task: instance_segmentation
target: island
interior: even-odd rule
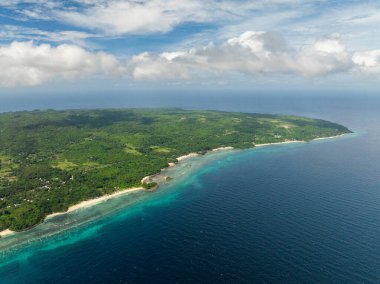
[[[24,111],[0,114],[0,231],[5,232],[20,231],[30,228],[43,221],[47,215],[68,210],[79,203],[99,199],[127,189],[155,190],[159,185],[148,177],[160,172],[162,168],[175,165],[185,155],[204,154],[215,149],[244,149],[266,144],[297,141],[308,141],[318,138],[338,136],[350,132],[346,127],[329,121],[292,116],[211,111],[173,109],[120,109]]]

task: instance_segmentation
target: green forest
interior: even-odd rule
[[[55,110],[14,112],[0,114],[0,231],[8,228],[15,231],[21,231],[40,223],[49,213],[65,211],[70,206],[85,200],[97,197],[130,187],[140,186],[143,177],[157,173],[171,162],[176,162],[176,157],[192,152],[205,153],[209,150],[224,146],[231,146],[237,148],[250,148],[256,144],[297,140],[309,141],[315,138],[332,136],[350,132],[346,127],[328,121],[283,115],[271,115],[209,111],[190,111],[179,109],[106,109],[102,110],[77,110],[59,111]]]

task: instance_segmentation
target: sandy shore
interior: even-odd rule
[[[298,140],[293,140],[289,141],[279,142],[272,143],[254,144],[256,146],[254,147],[267,146],[280,144],[297,143],[305,143],[308,141]],[[317,138],[312,139],[311,141],[318,140],[322,140],[336,138],[346,135],[348,134],[346,133],[342,134],[333,136]]]
[[[189,154],[178,157],[176,159],[178,162],[186,160],[190,158],[199,156],[201,154],[197,153],[193,152],[194,153],[189,153]],[[228,146],[226,147],[221,147],[210,150],[209,152],[212,152],[226,150],[231,150],[235,148]],[[177,164],[175,163],[170,163],[167,165],[171,166],[175,166]]]
[[[5,230],[0,232],[0,237],[3,237],[1,238],[14,234],[15,232],[8,229]]]
[[[282,144],[297,143],[304,143],[307,141],[299,140],[293,140],[291,141],[278,142],[272,143],[268,143],[258,144],[254,144],[256,148],[257,147],[266,146],[275,145]]]
[[[316,138],[312,140],[322,140],[336,138],[346,135],[347,134],[341,134],[339,135],[327,137],[317,138]]]
[[[181,161],[194,157],[199,156],[199,154],[197,153],[192,153],[182,156],[178,157],[177,160],[177,161]]]
[[[222,147],[216,148],[211,150],[211,152],[220,151],[228,150],[232,150],[235,148],[228,146],[226,147]]]
[[[112,194],[102,196],[97,198],[84,201],[70,207],[67,211],[63,212],[59,212],[50,214],[45,217],[45,220],[53,217],[61,215],[78,210],[84,208],[90,207],[92,206],[120,196],[123,195],[134,192],[139,191],[146,190],[142,187],[136,187],[134,188],[130,188],[123,190],[118,191]],[[17,233],[8,229],[0,232],[0,237],[3,238],[11,235]]]
[[[75,211],[79,209],[90,207],[92,206],[100,203],[120,196],[126,194],[133,192],[145,190],[143,187],[138,187],[134,188],[130,188],[123,190],[118,191],[112,194],[102,196],[97,198],[84,201],[70,207],[67,211],[63,212],[54,213],[46,216],[45,220],[46,219],[50,218],[64,214]]]

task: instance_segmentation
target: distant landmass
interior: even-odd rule
[[[251,114],[214,111],[191,111],[180,109],[106,109],[102,110],[77,110],[59,111],[55,110],[5,113],[0,114],[0,231],[22,231],[39,223],[49,214],[66,211],[71,207],[83,201],[99,198],[128,189],[144,188],[146,190],[155,190],[158,185],[150,176],[159,173],[162,168],[175,164],[179,157],[193,153],[204,154],[213,149],[236,148],[242,149],[264,144],[297,141],[307,141],[318,138],[330,137],[352,132],[344,126],[323,120],[284,115]]]

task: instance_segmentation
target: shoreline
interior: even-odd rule
[[[74,205],[70,206],[67,211],[62,212],[58,212],[50,214],[45,217],[45,220],[68,213],[81,209],[93,206],[95,205],[106,201],[120,196],[126,194],[134,192],[146,190],[142,187],[135,187],[133,188],[129,188],[117,191],[111,194],[109,194],[92,199],[86,200]]]
[[[199,156],[200,154],[193,152],[194,153],[190,153],[186,155],[181,156],[176,158],[177,161],[180,162],[186,160],[190,158]],[[175,166],[175,163],[174,164]]]
[[[86,200],[74,205],[70,206],[67,211],[61,212],[52,213],[48,215],[44,218],[44,222],[45,221],[51,218],[62,215],[79,210],[84,208],[91,207],[98,204],[106,201],[129,193],[146,190],[145,188],[141,187],[135,187],[133,188],[129,188],[117,191],[111,194],[109,194],[92,199]],[[7,230],[0,231],[0,239],[12,235],[19,233],[20,232],[13,231],[9,229],[5,229]],[[23,231],[27,231],[30,229],[27,229]]]
[[[0,231],[0,237],[2,238],[12,235],[17,233],[14,231],[9,230],[11,229],[7,229],[3,231]]]
[[[323,140],[337,138],[351,133],[344,133],[342,134],[331,136],[325,137],[315,138],[309,141],[301,140],[292,140],[280,142],[268,143],[258,144],[254,144],[255,147],[269,146],[274,145],[286,144],[293,143],[307,143],[312,141]]]
[[[301,140],[293,140],[289,141],[277,142],[270,143],[254,144],[255,147],[259,147],[275,145],[285,144],[296,143],[307,143],[307,141]],[[316,139],[318,139],[317,137]],[[313,140],[315,140],[314,138]]]
[[[351,134],[349,133],[343,133],[345,134],[341,134],[334,136],[324,137],[312,139],[315,140],[322,140],[336,138],[347,135],[347,134]]]
[[[45,217],[44,221],[54,217],[62,215],[79,210],[84,208],[91,207],[98,204],[106,201],[110,199],[116,198],[122,195],[134,192],[141,191],[146,191],[146,189],[142,187],[134,187],[117,191],[113,193],[102,196],[92,199],[86,200],[74,205],[70,206],[67,211],[62,212],[58,212],[50,214]],[[256,147],[260,147],[276,145],[294,143],[305,143],[308,141],[298,140],[293,140],[289,141],[277,142],[272,143],[254,144],[253,150]],[[177,162],[175,163],[168,163],[168,167],[174,167],[177,163],[185,161],[191,158],[200,156],[201,154],[193,152],[176,158]],[[9,236],[19,233],[18,232],[7,229],[0,232],[0,239]],[[215,153],[213,152],[232,150],[236,148],[229,146],[214,148],[206,153]],[[335,138],[346,135],[347,133],[334,136],[317,138],[311,140],[311,141],[328,139]],[[160,172],[154,175],[145,177],[140,182],[148,181],[152,177],[159,175],[163,169],[161,169]]]
[[[213,149],[209,152],[212,152],[220,151],[233,150],[234,148],[235,147],[228,146],[224,147],[221,147]]]

